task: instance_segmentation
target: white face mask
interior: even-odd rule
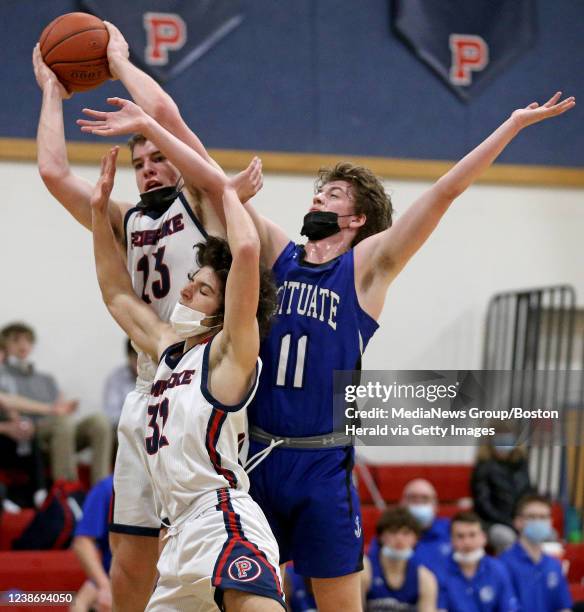
[[[169,321],[174,331],[181,339],[185,339],[205,333],[222,325],[207,326],[200,323],[205,319],[213,319],[221,315],[208,315],[177,302],[171,315]]]
[[[476,563],[482,559],[485,554],[483,547],[476,550],[468,553],[456,552],[456,550],[453,554],[453,559],[458,563],[467,564]]]
[[[30,373],[32,370],[32,363],[27,360],[23,360],[13,355],[9,355],[6,359],[6,363],[22,372],[26,374]]]
[[[399,560],[406,561],[410,559],[413,554],[413,548],[398,549],[385,545],[383,545],[381,551],[383,556],[389,559],[394,560]]]

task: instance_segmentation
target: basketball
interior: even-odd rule
[[[73,12],[61,16],[53,20],[43,31],[40,38],[40,50],[44,61],[55,74],[59,80],[69,92],[79,92],[94,88],[110,78],[107,56],[107,47],[109,39],[109,34],[102,20],[90,14],[79,12]]]

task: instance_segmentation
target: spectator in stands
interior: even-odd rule
[[[522,612],[568,612],[573,605],[567,582],[559,561],[542,552],[542,543],[549,539],[552,533],[551,504],[547,498],[534,494],[523,497],[518,503],[515,515],[514,525],[519,533],[518,541],[500,556],[500,560],[505,564],[510,574],[512,584]]]
[[[526,455],[524,449],[516,445],[516,436],[511,432],[501,432],[496,434],[492,442],[479,446],[478,459],[471,476],[471,487],[475,510],[486,525],[489,543],[497,555],[515,543],[517,536],[513,526],[513,516],[516,504],[521,497],[533,491],[530,483]]]
[[[451,536],[453,553],[449,560],[440,591],[439,606],[440,611],[455,612],[516,612],[519,608],[506,567],[497,559],[485,555],[486,536],[479,516],[475,512],[466,511],[457,513],[451,520]]]
[[[15,383],[6,370],[4,366],[6,354],[4,340],[0,334],[0,468],[6,470],[22,469],[31,476],[30,483],[15,487],[10,481],[2,502],[3,507],[12,512],[18,512],[22,505],[31,505],[35,493],[45,491],[45,486],[44,472],[40,452],[35,441],[35,430],[32,420],[22,417],[18,412],[13,400],[26,400],[13,395],[16,389]]]
[[[438,500],[436,490],[430,482],[424,479],[414,479],[405,486],[402,494],[401,505],[406,507],[419,523],[421,527],[421,532],[416,548],[416,556],[421,562],[425,566],[433,572],[441,585],[441,576],[445,570],[448,558],[451,552],[450,535],[450,521],[445,518],[437,517]]]
[[[117,367],[108,376],[104,385],[103,396],[103,407],[115,431],[117,431],[117,427],[119,420],[123,404],[127,395],[135,386],[137,374],[137,354],[128,338],[125,345],[126,353],[126,363]]]
[[[365,601],[365,609],[369,611],[378,610],[397,610],[427,612],[435,612],[438,593],[437,581],[433,573],[421,564],[414,552],[421,530],[419,523],[405,507],[395,507],[385,511],[380,518],[376,527],[378,546],[372,547],[364,561],[364,570],[362,574],[362,591]]]
[[[111,586],[109,572],[112,557],[108,539],[109,529],[109,512],[113,489],[113,476],[110,475],[96,484],[89,492],[83,506],[83,517],[76,527],[74,540],[72,546],[80,561],[87,575],[88,579],[77,594],[71,610],[75,612],[88,612],[93,609],[105,612],[111,610],[112,604]]]
[[[112,433],[107,419],[103,413],[95,413],[75,423],[70,414],[32,415],[40,443],[49,448],[52,476],[54,480],[61,479],[72,481],[77,481],[77,468],[75,460],[75,450],[89,446],[92,450],[91,476],[93,484],[110,473]],[[6,371],[14,381],[19,394],[36,401],[53,404],[61,398],[53,376],[37,372],[29,359],[35,340],[35,333],[27,324],[15,323],[5,327],[0,333],[5,341],[7,357],[5,367]]]

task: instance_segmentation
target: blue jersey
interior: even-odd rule
[[[278,290],[278,310],[269,336],[262,342],[260,354],[264,367],[255,398],[248,410],[249,422],[274,435],[292,437],[300,437],[327,434],[333,431],[333,370],[359,370],[361,354],[379,324],[359,306],[355,285],[353,249],[325,264],[315,265],[303,262],[303,247],[290,242],[274,264],[273,270]]]
[[[442,517],[436,517],[429,528],[422,531],[420,538],[415,549],[415,557],[426,567],[434,573],[440,585],[452,550],[450,538],[450,520]]]
[[[438,608],[450,612],[515,612],[519,609],[517,600],[514,594],[506,567],[497,559],[490,557],[483,557],[480,561],[475,575],[468,579],[462,572],[459,565],[450,557],[441,587]]]
[[[404,582],[399,589],[393,589],[387,582],[380,559],[380,547],[378,546],[368,554],[371,565],[371,586],[366,594],[367,604],[366,608],[367,612],[389,612],[398,611],[416,612],[419,595],[418,571],[420,564],[415,558],[411,558],[407,563]]]
[[[559,561],[547,555],[543,554],[538,563],[534,562],[520,543],[516,542],[511,548],[501,554],[500,559],[506,566],[511,577],[511,581],[520,605],[521,612],[555,612],[572,607],[572,599]]]
[[[112,557],[109,545],[109,512],[113,489],[113,476],[110,475],[97,483],[90,491],[87,496],[83,505],[83,517],[76,527],[75,536],[85,536],[93,538],[102,556],[102,563],[106,572],[109,572]]]

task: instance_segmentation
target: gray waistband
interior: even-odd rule
[[[251,439],[262,443],[269,444],[273,440],[277,442],[282,441],[279,447],[286,447],[304,449],[312,449],[325,448],[344,447],[352,445],[352,437],[339,433],[334,433],[323,435],[304,437],[284,437],[271,434],[256,426],[249,427],[249,434]]]

